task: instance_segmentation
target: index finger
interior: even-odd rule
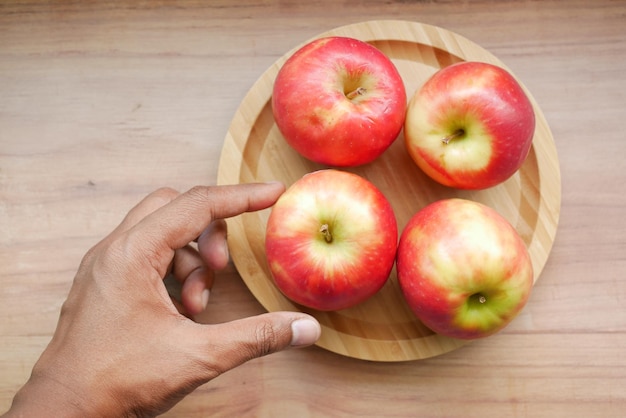
[[[278,198],[284,191],[286,187],[281,183],[274,182],[270,183],[257,183],[222,186],[196,186],[150,214],[132,228],[143,235],[145,242],[159,246],[154,250],[176,249],[181,248],[196,238],[208,227],[212,220],[226,218],[249,212],[267,208],[274,204]]]

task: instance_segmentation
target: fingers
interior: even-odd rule
[[[291,312],[273,312],[217,325],[201,326],[204,334],[199,337],[206,340],[204,356],[207,364],[207,372],[216,374],[207,378],[212,378],[249,360],[279,351],[291,347],[304,347],[314,344],[319,338],[321,334],[321,328],[317,320],[306,314]]]
[[[175,252],[173,263],[172,272],[174,278],[182,284],[180,296],[180,301],[186,314],[191,315],[196,315],[202,312],[206,308],[214,278],[214,274],[205,264],[196,250],[190,246],[185,246]]]
[[[131,209],[117,228],[113,232],[111,235],[116,235],[126,231],[137,224],[148,215],[160,208],[168,204],[181,194],[172,188],[159,188],[145,197],[136,205]]]
[[[199,236],[208,227],[212,220],[235,216],[244,212],[260,210],[269,207],[275,202],[285,189],[281,183],[260,183],[256,184],[245,184],[230,186],[211,187],[199,186],[195,187],[148,215],[134,227],[148,238],[145,242],[163,245],[172,250],[180,248]],[[166,248],[155,248],[156,251],[162,251]]]
[[[214,276],[212,270],[224,269],[229,260],[229,256],[226,241],[226,224],[223,218],[237,215],[244,212],[263,209],[272,205],[284,191],[284,185],[280,183],[261,183],[214,187],[198,186],[181,195],[173,189],[162,188],[147,196],[131,210],[120,224],[104,241],[109,241],[127,232],[125,239],[127,247],[135,249],[138,254],[144,254],[143,261],[155,268],[160,277],[164,277],[169,267],[173,266],[175,276],[183,285],[181,289],[181,302],[186,313],[194,315],[203,311],[207,303]],[[201,258],[197,252],[186,245],[197,237]]]
[[[227,244],[227,225],[224,219],[219,219],[212,222],[209,226],[201,235],[198,240],[198,249],[202,258],[210,269],[217,270],[221,270],[225,268],[229,260],[229,252]]]

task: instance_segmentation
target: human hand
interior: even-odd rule
[[[151,194],[131,210],[120,225],[86,254],[82,261],[62,310],[53,338],[35,366],[29,380],[16,396],[11,409],[6,416],[125,417],[155,416],[166,411],[200,385],[251,359],[287,348],[313,344],[320,336],[320,325],[308,315],[294,312],[275,312],[215,325],[197,324],[179,311],[192,315],[203,310],[213,278],[212,270],[224,267],[228,261],[224,218],[270,207],[285,189],[281,183],[270,183],[215,187],[196,187],[181,195],[172,190],[162,189]],[[170,271],[182,283],[181,304],[175,307],[162,281]],[[188,244],[196,238],[198,242],[198,251]]]

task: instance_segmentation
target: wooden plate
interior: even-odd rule
[[[332,312],[317,312],[294,304],[284,297],[271,280],[264,253],[264,233],[270,209],[229,219],[229,244],[233,262],[252,293],[268,311],[286,310],[307,312],[315,316],[323,326],[318,346],[346,356],[375,361],[399,361],[421,359],[442,354],[461,347],[465,342],[435,334],[421,324],[406,306],[399,289],[395,269],[385,287],[371,299],[353,308]],[[561,198],[560,174],[557,153],[550,130],[540,109],[529,93],[536,112],[536,130],[530,155],[518,173],[501,185],[484,191],[460,191],[438,185],[425,176],[412,161],[405,150],[402,134],[384,154],[371,164],[348,170],[360,174],[378,186],[393,204],[400,231],[413,214],[425,205],[441,198],[460,197],[482,202],[496,209],[516,227],[529,249],[533,264],[536,281],[546,262],[556,234]],[[288,186],[308,172],[324,168],[301,157],[285,142],[274,123],[270,101],[275,77],[282,64],[303,43],[287,53],[266,70],[246,95],[235,114],[224,142],[218,172],[218,184],[230,184],[279,180]],[[317,37],[335,35],[352,37],[371,43],[390,57],[403,77],[409,98],[436,70],[456,62],[466,60],[489,62],[507,68],[496,57],[478,45],[456,34],[437,27],[406,21],[370,21],[337,28]]]

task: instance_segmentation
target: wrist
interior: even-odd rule
[[[16,394],[14,398],[10,409],[4,417],[8,418],[13,417],[63,417],[70,418],[77,417],[94,416],[93,411],[86,403],[84,399],[62,383],[52,379],[32,376],[27,382]]]

